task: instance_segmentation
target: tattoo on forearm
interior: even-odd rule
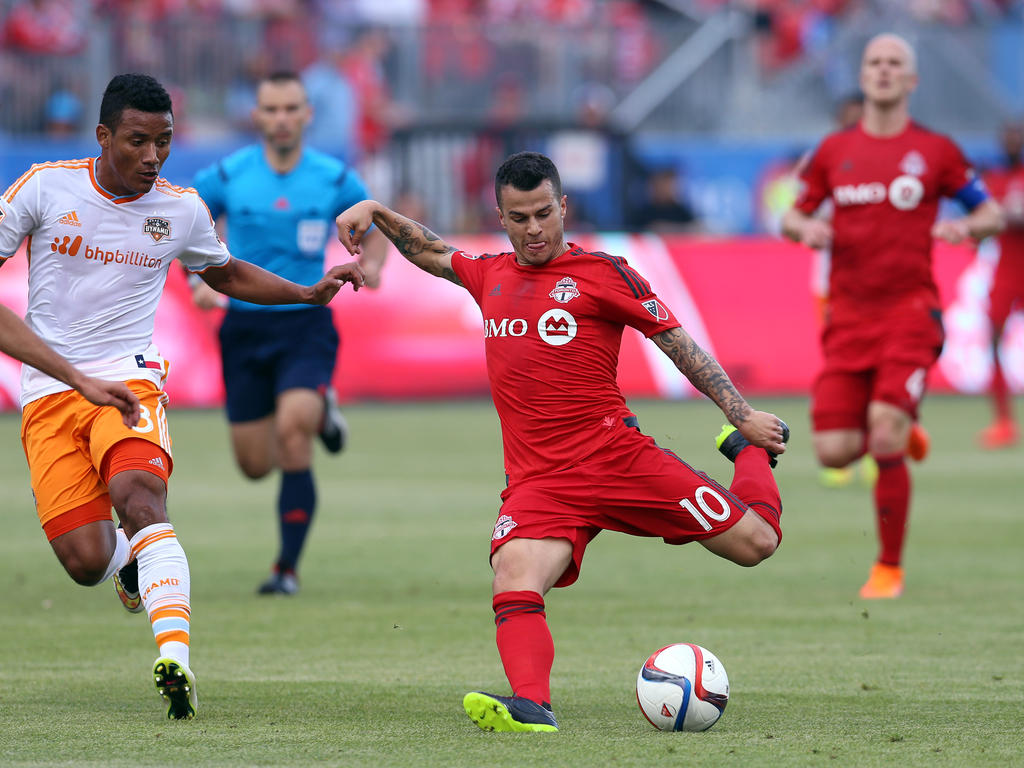
[[[382,214],[374,216],[374,222],[381,231],[395,246],[400,253],[412,263],[430,273],[460,285],[462,284],[452,269],[438,266],[432,257],[454,253],[456,249],[447,244],[427,227],[391,211],[390,215]]]
[[[716,403],[732,423],[743,422],[748,416],[752,408],[740,394],[718,362],[705,351],[686,333],[680,328],[674,328],[655,335],[654,340],[692,384]]]

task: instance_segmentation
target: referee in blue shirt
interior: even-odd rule
[[[227,411],[236,462],[247,477],[258,480],[280,467],[281,481],[277,502],[281,547],[269,579],[259,586],[258,593],[291,595],[298,591],[297,565],[316,508],[316,488],[311,468],[313,436],[318,435],[329,452],[338,454],[344,447],[348,430],[330,388],[340,340],[330,310],[325,307],[255,305],[231,298],[220,332],[220,341]],[[338,159],[304,146],[303,133],[313,115],[302,82],[294,72],[278,72],[260,81],[253,116],[262,142],[241,149],[198,173],[193,183],[215,219],[223,217],[232,254],[300,284],[314,284],[323,274],[326,244],[333,231],[335,217],[351,205],[370,196],[356,172]],[[377,287],[388,243],[379,232],[365,242],[361,261],[368,287]],[[200,282],[193,287],[196,304],[207,309],[224,299]]]

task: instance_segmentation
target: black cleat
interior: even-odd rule
[[[299,586],[296,574],[292,571],[281,571],[275,568],[270,577],[258,587],[257,593],[261,595],[273,595],[277,594],[289,596],[296,594],[299,590]]]
[[[331,388],[325,388],[321,392],[324,403],[324,415],[318,435],[322,443],[328,452],[335,454],[342,452],[346,445],[348,437],[348,425],[338,405],[335,391]]]
[[[728,459],[734,463],[737,455],[745,448],[751,444],[733,425],[724,425],[715,440],[716,448]],[[789,443],[790,431],[785,422],[781,422],[783,431],[782,442]],[[775,468],[777,464],[777,455],[767,451],[769,458],[770,467]]]
[[[117,594],[126,610],[132,613],[139,613],[145,609],[140,595],[138,583],[138,564],[136,559],[132,559],[128,564],[113,574],[112,580]]]

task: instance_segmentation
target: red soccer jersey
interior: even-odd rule
[[[922,297],[935,307],[939,302],[931,265],[932,239],[930,233],[942,197],[952,197],[973,179],[974,172],[958,147],[948,138],[912,123],[899,135],[881,138],[869,135],[859,126],[826,136],[801,173],[802,188],[795,207],[810,216],[826,198],[831,198],[834,204],[832,258],[830,281],[830,310],[833,316],[865,316],[865,306],[891,306],[913,297]]]
[[[993,170],[986,173],[984,179],[991,196],[1001,204],[1010,218],[1019,221],[1024,217],[1024,165],[1019,164],[1011,167]],[[1020,269],[1024,270],[1024,226],[1009,224],[999,236],[1000,260],[1012,259],[1019,264]]]
[[[565,468],[584,458],[609,439],[618,420],[631,416],[615,378],[623,326],[630,325],[648,337],[680,325],[671,312],[660,302],[647,283],[624,259],[602,253],[590,253],[571,243],[567,251],[541,267],[518,265],[514,253],[474,256],[458,251],[452,257],[454,271],[482,310],[487,366],[493,400],[501,423],[506,472],[512,479]]]

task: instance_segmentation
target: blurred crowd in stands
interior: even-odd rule
[[[322,112],[341,114],[350,103],[359,114],[338,140],[371,152],[387,139],[387,132],[429,107],[446,108],[443,85],[457,80],[459,87],[446,97],[467,119],[502,120],[519,108],[550,117],[559,109],[582,110],[581,101],[600,86],[620,95],[646,76],[675,41],[659,36],[659,21],[669,11],[693,24],[729,8],[750,17],[762,72],[772,73],[825,46],[845,19],[861,14],[883,15],[894,8],[922,22],[952,24],[982,23],[1022,12],[1024,0],[386,0],[8,0],[0,0],[0,93],[6,106],[21,115],[0,125],[6,132],[65,134],[80,129],[87,93],[86,66],[108,65],[111,70],[153,72],[176,88],[182,116],[215,113],[230,131],[247,126],[253,79],[269,69],[306,70]],[[416,82],[426,84],[400,106],[392,96],[405,73],[394,71],[393,47],[397,45],[416,47]],[[548,64],[569,54],[582,58],[574,73],[582,79],[572,105],[565,105],[565,83],[547,84]],[[539,44],[537,30],[559,30],[555,44]],[[91,45],[102,49],[102,60],[84,58]],[[212,99],[217,105],[192,105],[188,99]],[[344,91],[333,105],[325,97],[335,91]],[[480,112],[466,115],[467,102]]]
[[[139,71],[155,74],[170,90],[175,103],[176,135],[188,143],[250,138],[252,109],[258,78],[279,69],[301,72],[316,116],[308,134],[310,144],[355,162],[373,187],[375,181],[411,208],[422,204],[405,171],[375,174],[374,160],[395,152],[394,137],[410,128],[473,130],[473,140],[459,147],[456,163],[462,198],[472,202],[451,215],[450,225],[471,231],[490,215],[490,180],[495,160],[523,135],[510,133],[527,125],[565,132],[567,151],[597,163],[619,149],[606,143],[613,131],[612,110],[701,24],[728,11],[743,21],[761,78],[772,77],[826,49],[842,27],[863,18],[895,18],[935,25],[981,25],[1024,17],[1024,0],[0,0],[0,137],[88,137],[94,125],[98,94],[114,72]],[[647,168],[642,186],[659,210],[656,220],[638,221],[636,212],[624,214],[638,226],[694,228],[701,225],[681,193],[687,188],[677,169]],[[577,196],[578,226],[586,227],[586,196]],[[586,189],[605,181],[596,177],[580,181]]]

